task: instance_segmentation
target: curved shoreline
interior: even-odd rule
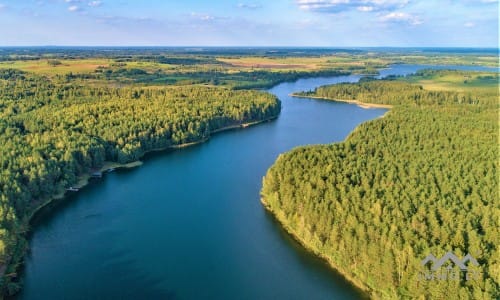
[[[290,96],[298,98],[307,99],[309,98],[312,99],[326,100],[345,103],[354,104],[362,108],[368,109],[373,108],[385,108],[389,109],[394,107],[391,105],[385,104],[367,103],[356,100],[338,99],[334,99],[326,97],[314,96],[302,95],[295,93],[290,94]]]
[[[24,263],[24,259],[29,247],[27,242],[27,237],[31,231],[29,228],[32,222],[43,209],[58,201],[63,201],[69,192],[64,188],[59,191],[45,200],[40,201],[39,204],[35,205],[27,215],[25,222],[26,229],[18,240],[21,244],[14,252],[10,258],[9,262],[4,265],[0,265],[1,277],[17,278],[21,267]],[[142,165],[143,163],[140,159],[149,153],[180,149],[203,143],[209,140],[212,135],[221,132],[245,128],[274,120],[278,118],[280,114],[260,120],[247,122],[225,126],[211,131],[208,136],[193,142],[167,146],[162,148],[156,148],[145,151],[140,154],[138,160],[127,163],[121,163],[109,161],[105,161],[103,165],[99,168],[94,170],[102,173],[117,169],[128,169],[137,167]],[[92,172],[90,171],[77,177],[78,182],[71,187],[80,189],[88,185]],[[9,274],[4,273],[9,269]]]
[[[349,273],[346,269],[340,267],[330,258],[326,255],[321,253],[317,248],[311,245],[297,234],[289,225],[286,219],[277,212],[274,211],[265,200],[265,198],[261,195],[261,203],[268,212],[272,214],[275,219],[287,233],[307,251],[326,262],[328,265],[356,288],[362,291],[366,295],[368,299],[374,296],[374,289],[370,288],[367,284],[356,278],[354,274]],[[296,93],[292,93],[290,96],[303,99],[311,99],[324,100],[354,104],[364,109],[377,108],[385,108],[390,109],[394,107],[391,105],[368,103],[361,102],[357,100],[344,100],[315,96],[308,96],[300,95]],[[350,134],[358,129],[361,124],[365,123],[365,121],[354,128],[352,132],[340,143],[344,142],[349,138]],[[383,118],[389,111],[377,118]],[[366,121],[371,123],[372,120]],[[285,154],[291,150],[284,152]]]
[[[272,214],[275,219],[286,232],[308,252],[326,262],[329,266],[331,268],[339,274],[347,281],[365,294],[368,300],[372,295],[373,289],[372,289],[361,281],[355,278],[344,269],[342,269],[331,260],[327,255],[321,254],[319,250],[310,245],[304,240],[296,234],[290,226],[286,223],[286,219],[282,217],[271,208],[267,203],[263,197],[261,197],[261,203],[268,212]]]
[[[107,161],[99,168],[95,170],[102,173],[117,169],[129,169],[141,166],[143,163],[140,159],[149,153],[180,149],[204,143],[209,140],[211,135],[217,133],[237,129],[245,128],[274,120],[280,115],[268,118],[262,120],[232,125],[230,125],[211,131],[208,137],[205,137],[197,141],[168,146],[161,148],[154,148],[141,153],[138,160],[127,163],[122,163]],[[63,190],[52,196],[41,204],[36,206],[30,214],[29,213],[28,222],[30,222],[35,217],[40,210],[49,205],[55,200],[63,200],[69,192],[67,190]],[[88,185],[91,176],[91,172],[88,172],[78,176],[78,181],[75,185],[71,186],[80,189]]]

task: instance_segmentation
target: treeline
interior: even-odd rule
[[[146,68],[127,67],[127,63],[115,62],[106,67],[102,66],[97,67],[93,73],[73,73],[59,74],[55,76],[59,81],[73,82],[77,81],[88,82],[96,82],[104,83],[115,82],[121,84],[162,85],[192,85],[196,84],[221,86],[233,89],[260,89],[269,88],[281,82],[295,81],[301,78],[328,76],[338,76],[351,74],[351,72],[361,70],[353,70],[335,69],[304,71],[296,70],[284,71],[262,70],[234,70],[230,68],[226,68],[216,65],[188,65],[177,66],[170,70],[156,69],[150,66]],[[368,72],[366,69],[360,71]]]
[[[284,226],[310,249],[327,260],[356,284],[365,288],[373,298],[388,299],[498,299],[500,295],[498,277],[499,256],[497,247],[499,206],[498,189],[498,94],[479,93],[474,95],[446,92],[427,91],[404,82],[376,81],[357,84],[343,84],[318,88],[316,92],[306,94],[337,99],[354,99],[367,102],[397,105],[385,117],[360,125],[344,142],[325,146],[302,147],[280,156],[263,180],[262,201]],[[460,280],[422,280],[420,263],[430,252],[439,258],[449,250],[461,258],[469,253],[478,260],[480,276],[475,280],[467,280],[462,276]]]
[[[22,254],[21,248],[24,244],[22,234],[26,229],[28,216],[40,203],[75,183],[80,175],[102,166],[105,160],[123,163],[136,160],[149,150],[198,141],[208,138],[211,132],[224,127],[276,117],[280,111],[280,101],[270,94],[256,91],[237,91],[221,88],[212,88],[195,86],[166,88],[162,87],[143,88],[137,87],[118,88],[82,86],[12,70],[0,71],[0,257],[2,266],[8,264],[13,255]],[[10,282],[8,288],[11,293],[18,287]],[[2,283],[9,282],[8,278],[4,277]],[[10,269],[5,274],[12,273]]]
[[[85,73],[79,74],[68,74],[64,75],[65,78],[74,79],[92,79],[130,83],[137,83],[155,85],[161,84],[176,85],[182,85],[205,84],[223,86],[235,89],[258,89],[269,88],[281,82],[294,81],[300,78],[324,76],[333,76],[348,75],[350,71],[338,70],[302,71],[282,71],[278,72],[274,71],[260,70],[239,71],[204,65],[206,66],[197,66],[197,71],[186,70],[181,67],[178,70],[166,72],[160,69],[148,72],[142,69],[121,67],[117,68],[113,66],[109,68],[98,68],[94,74]]]
[[[118,59],[122,61],[135,61],[153,59],[158,57],[177,58],[194,57],[204,59],[209,59],[215,57],[275,57],[279,58],[288,57],[318,57],[327,55],[360,56],[368,53],[363,50],[346,49],[318,48],[314,49],[308,48],[265,48],[259,47],[255,48],[243,47],[245,48],[227,47],[188,48],[182,47],[6,47],[0,49],[0,61],[19,60],[35,60],[46,59],[47,57],[61,59],[107,58]]]
[[[457,104],[479,104],[480,100],[477,95],[470,93],[460,93],[449,91],[431,91],[425,90],[420,86],[400,81],[384,80],[370,80],[357,83],[344,83],[319,87],[313,91],[303,92],[297,93],[298,96],[311,96],[337,100],[355,100],[363,102],[378,104],[427,106],[434,105]],[[484,106],[495,106],[495,102],[491,101],[490,97],[486,97],[487,102],[481,104]]]

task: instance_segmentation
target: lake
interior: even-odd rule
[[[282,83],[269,90],[282,101],[282,112],[277,120],[246,128],[216,134],[206,143],[175,151],[146,155],[143,166],[129,170],[117,170],[90,184],[81,191],[70,196],[50,211],[44,212],[36,220],[30,239],[30,248],[23,274],[24,286],[18,297],[22,299],[230,299],[357,299],[364,296],[321,260],[313,256],[287,235],[261,204],[259,195],[262,178],[279,154],[300,145],[328,143],[342,140],[360,123],[379,117],[385,113],[386,109],[364,109],[352,104],[292,98],[288,95],[293,92],[313,89],[319,85],[359,80],[359,76],[343,76],[330,78],[310,78],[291,83]],[[419,66],[398,65],[383,71],[384,75],[413,73]]]

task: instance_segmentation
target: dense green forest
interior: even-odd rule
[[[332,265],[375,298],[385,299],[402,298],[443,299],[499,299],[499,283],[498,220],[499,216],[498,185],[498,89],[473,92],[430,91],[401,79],[396,81],[382,80],[327,86],[302,94],[334,99],[344,99],[395,105],[383,118],[360,125],[344,142],[328,145],[300,147],[280,156],[263,179],[262,202],[294,236],[308,248],[324,258]],[[423,270],[419,262],[432,252],[438,258],[450,250],[460,258],[469,253],[479,261],[480,278],[473,280],[422,280],[419,276]]]
[[[8,69],[0,71],[0,257],[2,266],[10,264],[2,283],[6,283],[10,293],[18,287],[9,281],[9,276],[15,269],[15,262],[24,254],[25,242],[22,235],[27,229],[30,214],[42,203],[61,191],[77,182],[79,176],[99,168],[106,160],[124,163],[136,160],[149,150],[198,141],[208,138],[212,131],[230,126],[273,118],[280,113],[280,101],[270,94],[256,91],[237,91],[224,88],[195,86],[159,87],[96,87],[74,83],[63,76],[49,77]]]
[[[124,68],[99,68],[95,74],[72,74],[71,77],[81,79],[91,79],[111,81],[115,81],[123,83],[145,84],[152,85],[164,84],[175,85],[184,85],[203,84],[223,86],[235,89],[258,89],[269,88],[283,81],[293,81],[300,78],[326,76],[338,76],[350,74],[342,70],[299,71],[295,70],[278,72],[267,70],[253,70],[247,71],[241,70],[230,72],[221,68],[213,68],[204,67],[194,71],[178,70],[167,73],[161,70],[151,71],[147,71],[135,68],[130,69]]]
[[[450,91],[432,91],[424,90],[422,86],[413,85],[405,82],[388,80],[386,81],[369,81],[358,84],[349,84],[345,83],[332,86],[325,86],[317,88],[315,91],[298,93],[296,95],[306,97],[308,96],[319,97],[327,99],[352,100],[356,100],[362,102],[377,104],[422,106],[452,104],[479,104],[480,101],[477,94],[469,93],[458,93]],[[492,101],[487,101],[480,107],[495,105],[496,103]]]

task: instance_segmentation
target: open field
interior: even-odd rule
[[[311,57],[245,57],[221,58],[218,60],[232,66],[237,67],[257,69],[306,70],[337,69],[362,70],[371,69],[375,67],[382,67],[390,64],[390,60],[382,60],[378,58],[371,59],[369,58],[361,60],[355,55],[340,54],[338,55],[334,55]]]
[[[492,93],[498,92],[499,75],[498,73],[484,72],[452,72],[442,71],[438,72],[432,71],[425,71],[425,73],[405,79],[410,82],[422,85],[426,89],[435,91],[442,90],[446,91],[467,92],[486,91]]]
[[[401,63],[414,64],[422,64],[445,65],[467,65],[471,66],[476,65],[492,67],[498,67],[498,57],[495,55],[482,55],[462,54],[462,55],[446,53],[432,53],[410,54],[402,55],[399,53],[389,53],[383,56],[382,58]]]
[[[62,60],[42,59],[40,60],[14,61],[8,61],[0,62],[0,69],[6,69],[10,68],[17,69],[38,74],[49,75],[63,74],[71,72],[74,73],[83,73],[94,72],[99,67],[108,67],[113,60],[105,59],[84,59],[72,60],[70,59]],[[50,63],[57,60],[57,64],[52,64]]]
[[[32,58],[24,60],[5,60],[0,62],[0,69],[13,69],[53,78],[58,76],[63,80],[96,86],[118,87],[131,84],[135,84],[151,86],[178,85],[195,85],[224,86],[228,88],[263,88],[271,86],[279,82],[296,80],[300,77],[317,76],[327,76],[346,74],[353,72],[376,74],[376,69],[366,67],[364,63],[354,62],[337,64],[332,57],[289,57],[279,58],[238,56],[219,58],[215,56],[188,55],[162,55],[158,56],[138,55],[123,55],[106,58],[69,58],[54,56],[49,58],[41,57],[37,59]]]
[[[480,55],[417,51],[402,53],[396,49],[392,51],[382,52],[371,49],[366,50],[318,49],[313,51],[296,49],[292,51],[261,49],[256,52],[217,50],[212,49],[202,53],[179,53],[172,50],[150,50],[150,52],[138,52],[134,50],[113,50],[105,55],[97,52],[93,55],[81,50],[75,49],[71,51],[64,51],[48,54],[17,52],[13,50],[0,52],[0,69],[12,68],[47,76],[74,74],[88,83],[93,80],[95,85],[99,82],[115,83],[170,84],[216,84],[234,86],[234,81],[252,83],[262,79],[262,74],[252,76],[260,72],[266,72],[266,77],[295,72],[310,73],[328,71],[337,71],[361,74],[377,74],[377,70],[397,63],[450,65],[468,65],[497,66],[498,57],[492,53],[484,53]]]

